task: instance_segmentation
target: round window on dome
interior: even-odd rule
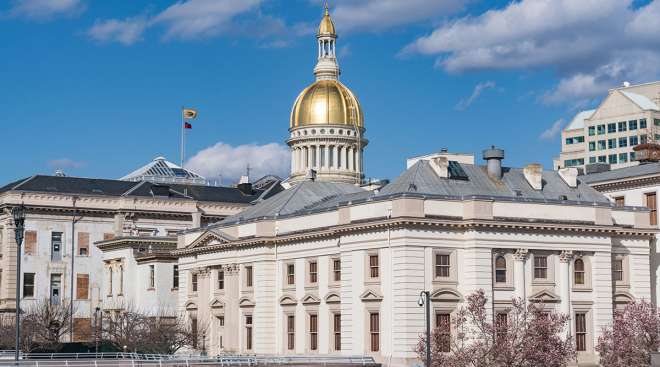
[[[329,133],[332,134],[334,134],[334,129],[330,129]]]
[[[321,134],[325,134],[325,130],[323,129],[321,129],[320,132]]]
[[[307,135],[308,133],[308,132],[306,129],[304,132],[304,135]]]
[[[316,130],[314,129],[312,129],[311,132],[312,135],[316,134]]]
[[[339,130],[338,132],[341,136],[343,134],[343,130]]]

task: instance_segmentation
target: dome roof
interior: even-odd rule
[[[317,34],[319,36],[323,36],[325,35],[336,36],[336,33],[334,24],[331,18],[330,17],[328,9],[326,4],[325,13],[320,23]]]
[[[295,102],[292,109],[290,123],[290,128],[294,128],[311,125],[341,125],[358,126],[363,127],[363,113],[358,100],[352,92],[340,82],[336,80],[319,80],[306,88],[300,93]]]

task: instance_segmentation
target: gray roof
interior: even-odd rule
[[[252,194],[247,195],[237,188],[229,187],[205,186],[190,184],[156,184],[148,181],[136,182],[117,180],[70,177],[66,176],[56,176],[37,175],[16,181],[0,188],[0,193],[10,191],[46,192],[68,194],[108,196],[147,197],[162,197],[205,201],[239,203],[250,203],[257,199],[263,194],[265,190],[253,190]]]
[[[588,184],[593,184],[601,182],[621,180],[626,179],[644,176],[655,175],[660,174],[660,162],[653,163],[648,163],[612,170],[580,176],[579,179]]]
[[[457,163],[468,179],[440,178],[427,161],[419,161],[399,176],[390,184],[383,188],[377,196],[381,196],[405,193],[412,193],[453,198],[484,197],[540,201],[563,201],[562,195],[568,201],[598,203],[609,203],[608,199],[603,195],[587,185],[581,184],[574,188],[569,187],[555,171],[543,171],[542,176],[543,185],[541,190],[534,190],[524,177],[523,169],[517,168],[503,168],[503,176],[501,180],[492,179],[486,172],[485,166]]]
[[[426,160],[421,160],[405,171],[391,183],[378,192],[364,190],[351,184],[346,184],[317,181],[306,181],[279,193],[218,223],[219,226],[262,219],[301,215],[308,213],[335,209],[341,205],[372,200],[382,200],[401,195],[413,195],[460,200],[479,197],[503,200],[535,202],[548,202],[568,204],[611,205],[606,197],[586,184],[579,183],[575,188],[569,187],[555,171],[546,171],[542,172],[543,184],[542,190],[533,190],[524,177],[522,168],[503,168],[503,176],[501,180],[494,180],[487,175],[485,167],[481,166],[451,162],[454,178],[440,178]]]

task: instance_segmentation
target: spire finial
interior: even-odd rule
[[[328,0],[325,0],[324,3],[324,15],[327,16],[329,15],[329,13]]]

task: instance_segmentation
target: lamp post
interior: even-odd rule
[[[23,239],[24,233],[25,211],[25,207],[21,204],[20,206],[14,207],[11,211],[15,227],[15,231],[17,268],[16,273],[16,304],[15,321],[16,325],[15,346],[15,361],[19,361],[20,341],[20,295],[21,273],[21,244]]]
[[[98,316],[100,311],[100,307],[97,306],[95,309],[95,321],[94,319],[95,325],[95,354],[98,354],[99,340],[99,318]]]
[[[425,343],[426,355],[426,367],[431,367],[431,346],[430,315],[430,291],[421,291],[418,301],[418,305],[421,307],[425,306],[426,337]]]

